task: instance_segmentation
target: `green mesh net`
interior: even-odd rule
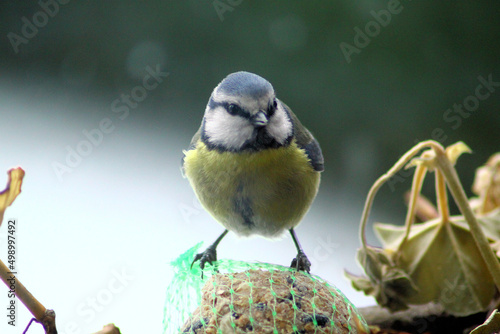
[[[198,263],[190,268],[193,258],[199,252],[200,242],[171,263],[176,274],[167,289],[164,318],[164,333],[273,333],[369,333],[368,326],[357,310],[345,296],[334,286],[317,276],[297,271],[288,267],[264,263],[253,263],[230,260],[218,260],[216,267],[206,264],[203,280]]]

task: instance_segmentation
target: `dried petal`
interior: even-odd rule
[[[376,224],[375,229],[384,246],[390,249],[400,249],[398,268],[407,273],[420,293],[407,296],[399,296],[406,304],[424,304],[432,301],[442,304],[448,313],[459,316],[467,315],[486,310],[496,291],[493,279],[476,245],[463,217],[456,217],[452,221],[444,223],[437,219],[425,223],[413,225],[409,236],[405,243],[401,245],[406,228],[387,224]]]
[[[479,326],[470,332],[470,334],[492,334],[500,332],[500,312],[497,311],[499,310],[494,310],[494,311],[488,318],[485,322],[485,323]]]
[[[423,151],[419,157],[413,159],[407,164],[406,169],[419,165],[423,165],[432,171],[437,167],[436,160],[435,162],[436,154],[433,149]],[[460,156],[464,153],[470,153],[472,152],[466,144],[462,142],[458,142],[454,144],[447,147],[445,151],[448,158],[450,162],[454,165]]]
[[[25,173],[23,169],[19,167],[8,170],[9,177],[6,188],[0,194],[0,226],[1,226],[5,210],[9,206],[10,206],[15,199],[21,191],[21,187],[23,179]]]
[[[456,143],[447,147],[446,150],[446,154],[448,158],[453,165],[455,165],[459,157],[464,153],[470,153],[473,151],[463,142],[460,141]]]
[[[500,207],[500,153],[496,153],[489,159],[485,166],[483,166],[477,169],[474,181],[472,188],[473,192],[479,196],[478,213],[485,214]]]
[[[404,300],[417,293],[417,289],[406,272],[395,266],[391,259],[391,255],[382,248],[368,247],[359,249],[357,255],[358,260],[365,271],[367,277],[353,275],[347,272],[345,274],[351,281],[354,288],[374,297],[379,305],[386,307],[392,311],[397,311],[409,308]]]

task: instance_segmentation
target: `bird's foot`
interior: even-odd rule
[[[304,271],[308,273],[310,272],[311,263],[310,262],[304,252],[298,252],[297,257],[293,259],[290,268],[294,268],[298,271]]]
[[[217,253],[215,248],[209,247],[205,250],[205,251],[196,255],[191,265],[191,269],[192,268],[195,262],[199,260],[200,262],[200,267],[202,271],[201,276],[202,280],[203,278],[203,271],[206,263],[208,263],[212,265],[214,265],[217,260]]]

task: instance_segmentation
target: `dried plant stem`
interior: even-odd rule
[[[397,173],[401,169],[418,153],[424,148],[429,147],[436,148],[440,149],[444,151],[443,147],[438,143],[429,139],[428,141],[420,142],[401,157],[388,172],[379,177],[370,189],[367,198],[365,202],[364,208],[361,219],[360,226],[360,237],[363,248],[366,249],[367,245],[365,231],[368,218],[374,198],[379,189],[383,184]]]
[[[427,168],[423,165],[418,165],[415,171],[412,184],[411,192],[405,224],[406,229],[405,234],[395,254],[400,254],[400,250],[405,243],[409,236],[413,222],[414,222],[417,203],[418,198],[420,194],[425,176],[427,172]]]
[[[468,223],[472,234],[478,248],[485,262],[488,267],[497,288],[500,292],[500,265],[487,240],[471,208],[456,171],[443,150],[436,150],[436,161],[446,180],[446,182],[451,193],[461,212]]]
[[[437,168],[435,172],[436,174],[436,194],[438,210],[440,218],[442,223],[448,223],[450,219],[447,194],[446,190],[446,186],[445,179],[442,172]]]

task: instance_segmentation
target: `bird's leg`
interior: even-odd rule
[[[212,265],[217,261],[217,254],[216,249],[218,245],[220,242],[228,232],[227,228],[215,241],[215,242],[208,247],[205,251],[196,255],[191,265],[191,269],[196,261],[200,260],[200,268],[202,269],[202,273],[201,276],[203,280],[203,270],[207,262]]]
[[[291,264],[291,268],[295,268],[298,272],[300,270],[308,272],[309,274],[311,264],[304,252],[300,244],[293,228],[289,230],[295,245],[298,252],[297,256],[293,259]]]

